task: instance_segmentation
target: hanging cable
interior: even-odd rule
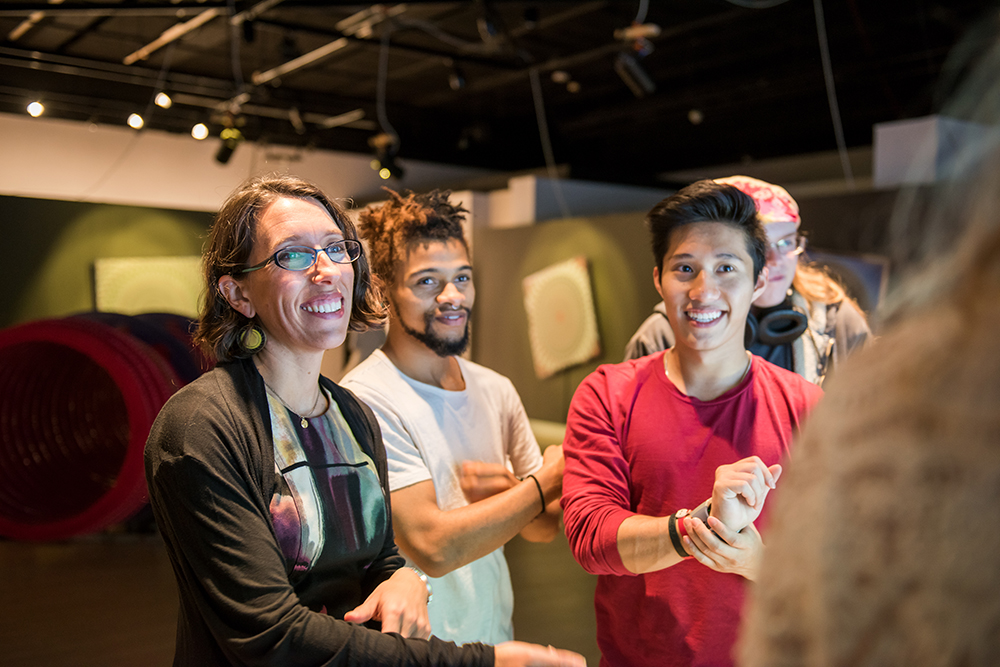
[[[641,24],[645,23],[646,17],[648,12],[649,0],[640,0],[637,15],[634,21],[635,24]]]
[[[557,202],[563,217],[567,218],[571,217],[570,210],[564,196],[561,185],[561,180],[556,166],[548,129],[537,67],[531,67],[529,71],[532,93],[541,142],[548,172]]]
[[[829,51],[822,0],[814,0],[814,4],[818,36],[826,88],[837,145],[845,180],[849,188],[853,190],[855,186],[854,178],[847,151],[842,122],[837,99],[834,79]]]
[[[751,9],[768,9],[788,2],[788,0],[726,0],[734,5]]]
[[[384,24],[379,55],[379,64],[377,76],[376,97],[376,106],[377,116],[381,129],[387,134],[398,144],[399,137],[388,119],[386,105],[386,89],[387,83],[390,39],[393,28],[391,22]]]
[[[237,15],[235,4],[235,0],[228,0],[228,5],[230,20],[229,24],[230,30],[230,52],[232,71],[236,87],[236,96],[244,92],[245,85],[242,73],[240,54],[240,42],[242,34],[241,24],[233,23],[232,18]]]
[[[103,186],[108,179],[124,162],[137,145],[140,136],[148,125],[144,124],[142,128],[133,132],[129,142],[122,152],[95,183],[78,197],[77,201],[82,202]],[[164,60],[159,73],[156,86],[148,103],[143,113],[143,119],[148,122],[154,108],[157,94],[162,91],[164,86],[171,62],[175,43],[170,43],[164,53]]]

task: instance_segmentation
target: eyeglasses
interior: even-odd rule
[[[782,238],[775,242],[769,244],[769,248],[773,250],[780,255],[791,256],[798,255],[804,252],[806,244],[806,237],[799,235],[792,238]]]
[[[325,252],[331,261],[340,264],[349,264],[355,261],[360,257],[362,250],[361,242],[355,240],[345,239],[331,244],[321,249],[304,246],[292,246],[281,249],[264,261],[256,265],[244,269],[239,273],[246,273],[258,270],[273,262],[282,269],[293,271],[303,271],[313,266],[318,260],[318,252]]]

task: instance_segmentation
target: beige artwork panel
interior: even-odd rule
[[[550,266],[523,279],[524,302],[528,321],[530,343],[536,375],[542,380],[561,370],[590,360],[600,354],[600,344],[588,266],[586,258],[580,256]]]
[[[176,313],[196,320],[202,287],[201,260],[200,256],[180,256],[176,257],[102,258],[95,261],[95,299],[97,310],[132,315],[154,312]]]

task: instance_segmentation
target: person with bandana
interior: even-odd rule
[[[751,352],[816,384],[821,384],[828,372],[854,350],[864,345],[871,335],[865,316],[857,305],[827,273],[804,260],[805,238],[799,232],[801,221],[798,205],[783,187],[746,176],[739,175],[718,179],[714,182],[734,186],[753,198],[769,242],[767,257],[768,279],[767,289],[754,302],[747,320],[746,345]],[[673,346],[672,334],[662,302],[633,335],[626,348],[625,359],[635,359]]]

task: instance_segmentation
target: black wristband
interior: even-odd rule
[[[534,481],[540,497],[542,508],[540,514],[545,512],[547,507],[543,491],[540,483],[537,478],[534,474],[530,474],[525,477],[525,479],[529,477]]]
[[[671,542],[677,553],[682,559],[687,558],[691,555],[685,551],[676,525],[678,518],[677,516],[678,512],[670,515],[668,522],[668,532]],[[686,516],[687,511],[683,510]]]

